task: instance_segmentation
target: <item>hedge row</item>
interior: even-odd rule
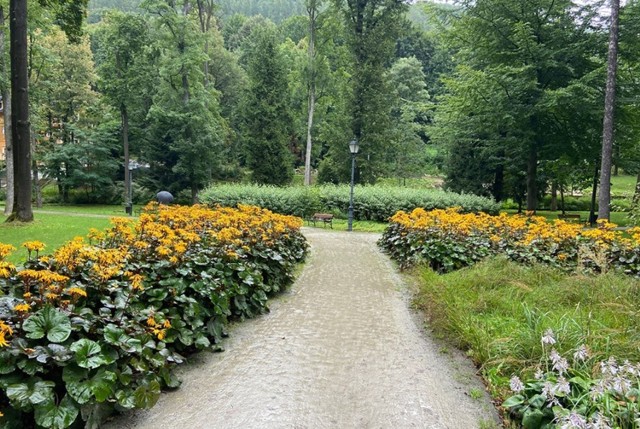
[[[242,204],[256,205],[280,213],[303,217],[307,217],[316,212],[329,212],[339,216],[346,216],[349,207],[350,189],[348,185],[335,186],[329,185],[314,187],[291,187],[281,188],[269,186],[224,184],[210,187],[200,194],[201,202],[211,206],[219,205],[232,207]],[[458,207],[464,212],[475,212],[498,213],[499,205],[493,200],[483,197],[436,190],[373,186],[356,186],[354,192],[354,218],[360,220],[386,221],[399,210],[409,211],[415,208],[432,209],[445,209],[451,207]]]
[[[122,218],[113,219],[113,227],[104,232],[92,231],[88,243],[79,238],[61,247],[52,256],[39,256],[43,243],[28,241],[29,261],[20,269],[3,260],[12,249],[7,245],[0,245],[0,355],[0,427],[5,428],[67,428],[83,420],[89,428],[98,427],[102,418],[115,409],[148,408],[155,404],[162,388],[179,386],[170,369],[183,362],[185,354],[212,346],[222,338],[228,319],[250,317],[266,310],[267,296],[285,286],[292,278],[294,265],[305,257],[307,244],[300,232],[301,220],[249,206],[212,210],[202,207],[166,207],[149,205],[136,224]]]

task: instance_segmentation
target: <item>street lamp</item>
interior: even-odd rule
[[[350,196],[350,200],[348,212],[348,231],[352,231],[353,223],[353,214],[354,210],[353,203],[354,188],[355,166],[355,158],[359,150],[359,145],[357,139],[354,138],[349,144],[349,150],[351,154],[352,163],[351,168]]]
[[[129,173],[127,176],[128,180],[126,184],[126,194],[125,211],[130,217],[133,213],[133,204],[132,200],[133,194],[132,184],[133,180],[132,179],[133,171],[140,167],[139,163],[135,161],[129,160],[127,168]]]

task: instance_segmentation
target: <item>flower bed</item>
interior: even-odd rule
[[[25,243],[30,259],[21,269],[2,261],[11,249],[0,244],[0,285],[4,294],[0,300],[0,422],[6,427],[29,427],[66,428],[81,419],[90,427],[96,427],[104,416],[114,409],[147,408],[154,405],[162,388],[179,386],[170,369],[184,361],[183,355],[212,346],[225,335],[224,328],[229,318],[242,319],[267,311],[267,296],[278,291],[292,280],[294,266],[306,255],[307,244],[300,232],[302,220],[253,207],[209,209],[202,207],[169,207],[149,205],[136,224],[122,218],[113,219],[113,227],[104,232],[92,231],[86,241],[79,237],[48,256],[38,256],[43,246],[37,242]]]
[[[569,270],[579,269],[590,272],[603,272],[613,268],[635,275],[640,275],[640,228],[633,228],[625,233],[615,230],[616,225],[606,222],[599,222],[597,228],[587,229],[580,225],[559,220],[549,223],[541,216],[507,215],[492,216],[484,213],[460,213],[458,209],[426,211],[418,208],[409,213],[399,211],[393,217],[378,244],[405,268],[421,261],[425,262],[438,272],[447,272],[471,265],[489,256],[501,254],[516,262],[529,263],[542,263]]]

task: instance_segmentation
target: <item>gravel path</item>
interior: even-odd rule
[[[270,314],[233,326],[223,354],[200,353],[178,374],[184,382],[180,389],[164,394],[153,409],[121,416],[107,425],[110,429],[233,428],[436,428],[466,429],[498,427],[496,413],[468,361],[429,339],[408,307],[406,287],[387,258],[379,252],[375,244],[378,235],[304,228],[304,232],[311,244],[311,254],[298,279],[289,291],[273,301]]]

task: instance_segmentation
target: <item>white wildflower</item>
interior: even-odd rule
[[[544,333],[541,340],[543,345],[545,344],[550,345],[556,344],[556,340],[553,333],[552,329],[547,329]]]
[[[519,393],[525,390],[525,387],[523,383],[518,376],[513,376],[510,380],[510,387],[513,392],[518,393]]]
[[[562,393],[566,395],[570,394],[571,390],[570,384],[563,376],[559,377],[556,386],[554,386],[554,389],[556,393]]]
[[[573,356],[574,360],[584,362],[589,356],[589,351],[587,347],[583,343],[574,354]]]

